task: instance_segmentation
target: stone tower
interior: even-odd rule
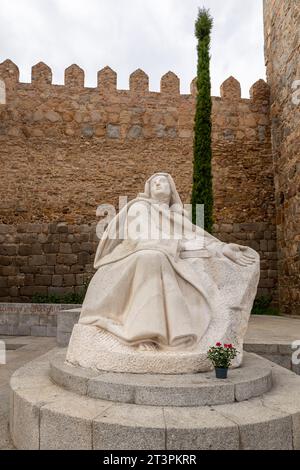
[[[300,59],[300,0],[264,0],[265,56],[267,71],[267,79],[270,86],[271,103],[272,140],[275,183],[277,222],[278,254],[279,258],[278,268],[279,280],[279,296],[282,313],[300,315]]]

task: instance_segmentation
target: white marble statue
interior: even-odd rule
[[[244,246],[223,243],[200,228],[192,224],[186,214],[172,177],[165,173],[157,173],[146,182],[144,192],[127,204],[109,224],[99,244],[95,259],[96,272],[90,284],[83,304],[79,323],[75,326],[68,350],[67,361],[74,364],[105,370],[170,373],[206,370],[210,368],[206,358],[206,350],[216,342],[231,342],[242,352],[243,339],[256,292],[259,278],[259,255],[252,249]],[[235,364],[239,365],[242,359],[241,353]]]

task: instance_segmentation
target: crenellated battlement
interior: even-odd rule
[[[123,93],[129,91],[135,94],[159,93],[175,97],[188,95],[184,94],[180,95],[180,80],[176,74],[170,71],[165,74],[161,77],[159,92],[154,92],[149,90],[149,77],[143,70],[138,69],[131,73],[129,77],[129,90],[117,89],[117,73],[107,66],[100,70],[97,75],[97,87],[93,88],[89,87],[85,87],[85,72],[78,65],[74,64],[65,69],[64,78],[64,85],[57,85],[52,83],[52,70],[47,64],[40,62],[32,67],[31,74],[31,83],[24,83],[19,81],[19,68],[10,60],[6,60],[0,64],[0,77],[4,82],[7,90],[11,91],[18,87],[26,86],[27,89],[29,85],[35,87],[47,89],[52,84],[56,89],[64,86],[70,89],[80,89],[97,90],[101,93],[105,94],[119,91]],[[241,88],[240,83],[232,76],[223,82],[220,88],[220,97],[229,100],[237,100],[241,99]],[[250,88],[250,98],[254,100],[258,97],[268,99],[268,86],[262,79]],[[190,90],[190,94],[195,97],[196,91],[196,77],[191,81]],[[259,82],[260,84],[260,93],[251,93],[252,90],[257,88]]]
[[[0,64],[1,96],[1,115],[2,135],[30,138],[76,137],[85,139],[102,138],[119,140],[149,138],[192,139],[197,90],[195,77],[191,83],[191,92],[187,94],[180,94],[180,80],[175,73],[169,71],[161,77],[160,92],[149,91],[149,77],[142,69],[136,69],[129,77],[129,90],[117,89],[117,73],[107,66],[97,73],[97,87],[85,87],[84,71],[77,65],[73,64],[65,70],[63,85],[52,84],[52,69],[42,61],[32,67],[31,83],[23,83],[19,81],[19,69],[10,59]],[[235,78],[230,77],[220,86],[220,97],[213,97],[213,133],[221,139],[234,140],[264,139],[266,134],[269,94],[268,85],[261,79],[250,88],[250,99],[241,98],[241,85]]]

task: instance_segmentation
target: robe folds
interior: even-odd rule
[[[141,195],[124,207],[108,226],[99,244],[96,255],[94,265],[97,270],[90,283],[83,304],[79,323],[99,327],[118,337],[120,341],[133,346],[143,343],[154,343],[162,349],[182,349],[195,347],[207,331],[216,311],[222,303],[226,301],[226,279],[236,284],[236,289],[240,291],[242,301],[243,294],[247,289],[248,278],[246,272],[252,268],[244,267],[245,276],[240,275],[241,267],[226,258],[222,254],[223,243],[189,221],[182,207],[175,205],[174,210],[157,205],[149,198]],[[202,247],[194,253],[189,251],[190,257],[183,257],[182,240],[196,239]],[[131,234],[130,229],[131,225],[139,227],[139,235]],[[155,237],[149,238],[149,222],[154,229]],[[171,234],[165,232],[171,220]],[[257,254],[249,248],[252,253]]]

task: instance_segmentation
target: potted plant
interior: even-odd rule
[[[235,347],[231,344],[226,344],[222,345],[219,341],[215,346],[210,347],[207,354],[208,359],[211,361],[215,368],[216,378],[223,379],[227,379],[228,369],[232,362],[232,361],[237,355],[239,353]]]

